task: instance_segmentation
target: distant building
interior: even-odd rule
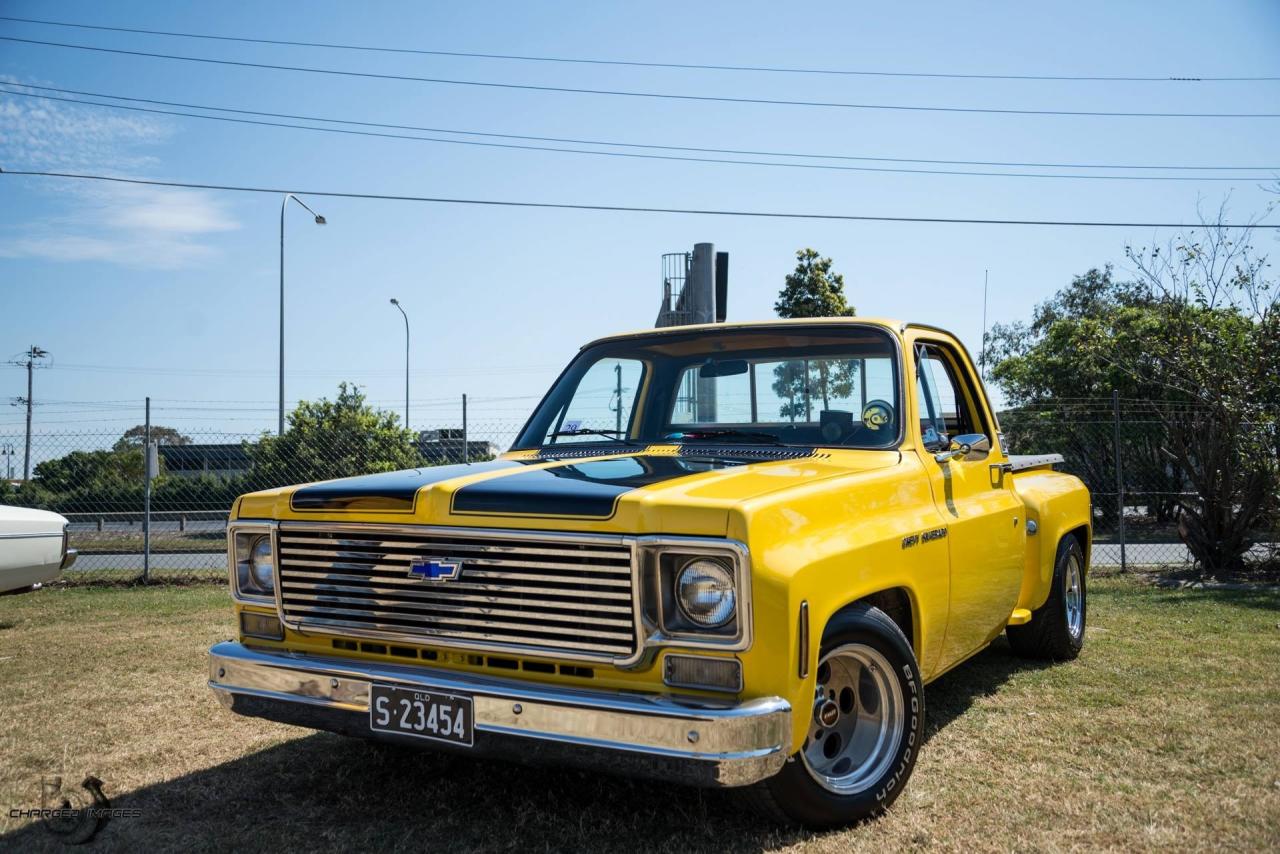
[[[422,430],[418,437],[418,448],[420,453],[427,462],[434,465],[442,464],[481,461],[491,459],[504,452],[502,448],[487,440],[466,440],[466,454],[463,450],[463,431],[459,429]]]
[[[159,445],[158,452],[163,462],[163,470],[166,475],[182,478],[213,477],[227,479],[247,474],[252,468],[251,460],[240,443],[232,444]]]

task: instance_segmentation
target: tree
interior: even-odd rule
[[[1280,507],[1280,289],[1268,273],[1268,258],[1255,252],[1249,230],[1237,231],[1220,225],[1226,214],[1225,202],[1213,220],[1160,246],[1125,249],[1127,257],[1156,301],[1161,333],[1147,340],[1138,360],[1135,351],[1117,353],[1118,361],[1140,381],[1163,385],[1166,401],[1153,409],[1166,434],[1165,453],[1193,490],[1179,500],[1179,533],[1202,568],[1210,573],[1238,571],[1262,532],[1273,540]]]
[[[786,276],[784,286],[775,305],[775,312],[783,318],[842,317],[855,316],[855,309],[848,304],[844,291],[844,275],[832,271],[832,258],[822,258],[818,252],[810,247],[796,251],[797,263],[795,271]]]
[[[17,492],[20,502],[28,506],[37,506],[61,512],[81,512],[93,510],[116,511],[133,511],[140,505],[143,491],[143,457],[141,449],[135,448],[123,451],[74,451],[62,457],[38,463],[34,468],[32,481]]]
[[[796,251],[797,263],[795,270],[786,276],[784,285],[775,304],[775,312],[782,318],[850,317],[856,314],[855,308],[849,305],[845,296],[843,275],[832,271],[832,258],[824,258],[812,247]],[[776,367],[773,388],[778,397],[787,400],[780,406],[780,417],[784,419],[811,418],[811,398],[822,398],[824,409],[828,408],[831,398],[843,398],[851,395],[853,379],[852,366],[821,359],[811,363],[789,362]]]
[[[1120,440],[1127,485],[1140,473],[1144,504],[1162,520],[1177,520],[1179,533],[1204,573],[1236,573],[1258,539],[1274,540],[1280,501],[1280,321],[1276,282],[1268,277],[1269,263],[1252,248],[1248,234],[1209,223],[1158,246],[1125,249],[1136,280],[1117,283],[1108,268],[1091,270],[1037,309],[1030,325],[997,326],[992,335],[996,360],[993,375],[1019,410],[1001,417],[1019,451],[1049,450],[1057,442],[1093,489],[1113,491],[1105,434],[1098,431],[1098,399],[1114,390],[1129,401]],[[1224,220],[1225,210],[1218,211],[1214,223]]]
[[[365,396],[356,385],[340,383],[336,400],[304,401],[288,416],[288,429],[280,436],[264,435],[258,442],[244,446],[253,462],[252,480],[256,489],[415,467],[422,464],[413,432],[399,426],[397,414],[376,410],[367,404]]]
[[[150,429],[151,440],[160,445],[192,445],[192,440],[175,429],[157,425],[152,425]],[[147,427],[144,425],[138,425],[126,430],[112,448],[118,451],[142,447],[145,441]]]
[[[1115,280],[1111,265],[1075,276],[1069,285],[1035,308],[1030,323],[997,324],[989,335],[988,352],[994,364],[990,374],[1014,408],[1001,414],[1001,425],[1011,446],[1023,453],[1062,452],[1070,468],[1096,493],[1115,492],[1115,473],[1112,454],[1100,450],[1112,440],[1108,399],[1115,390],[1124,401],[1165,399],[1164,386],[1140,379],[1113,358],[1117,348],[1142,359],[1142,342],[1161,331],[1153,297],[1139,283]],[[1124,423],[1120,449],[1130,494],[1141,493],[1152,521],[1169,524],[1176,506],[1173,496],[1182,491],[1182,482],[1161,449],[1162,434],[1148,420]],[[1099,498],[1096,503],[1105,523],[1114,523],[1120,511],[1117,502]]]

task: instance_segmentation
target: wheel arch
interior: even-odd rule
[[[1082,525],[1064,533],[1062,538],[1070,537],[1074,537],[1079,543],[1084,556],[1084,571],[1087,576],[1090,565],[1092,546],[1090,529],[1088,525]]]
[[[839,618],[859,605],[864,604],[875,607],[882,611],[896,624],[908,641],[918,660],[920,656],[919,622],[915,597],[910,589],[904,586],[894,586],[864,594],[846,603],[835,610],[828,619],[819,637],[824,636],[828,627]]]

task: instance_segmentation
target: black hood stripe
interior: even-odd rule
[[[454,493],[451,510],[456,514],[519,516],[544,516],[604,519],[612,517],[621,496],[636,489],[700,473],[743,464],[739,461],[720,459],[685,459],[657,456],[627,456],[535,469],[466,485]]]
[[[293,511],[327,511],[412,513],[415,508],[416,496],[422,488],[449,479],[514,467],[518,468],[527,463],[510,460],[495,460],[483,462],[423,468],[373,474],[314,484],[297,489],[291,497],[290,506]]]

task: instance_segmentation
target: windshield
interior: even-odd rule
[[[751,328],[664,334],[602,342],[581,352],[538,407],[513,447],[520,449],[576,444],[716,443],[880,448],[899,444],[900,410],[897,348],[889,334],[873,326],[842,325],[838,326]]]

